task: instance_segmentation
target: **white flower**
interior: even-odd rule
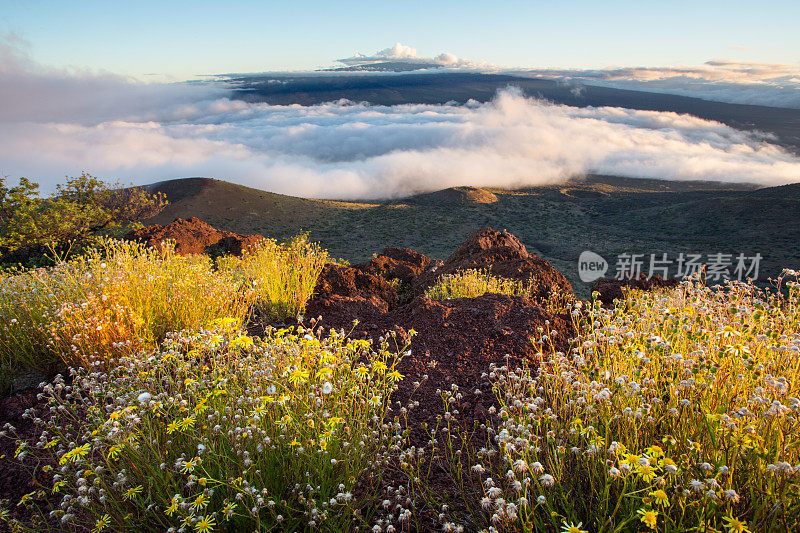
[[[537,504],[542,505],[546,504],[546,499],[544,495],[541,495],[537,497]]]
[[[689,484],[691,488],[694,492],[698,493],[704,490],[705,490],[705,486],[701,481],[694,479],[695,480],[691,480]]]
[[[539,480],[544,487],[550,487],[554,485],[555,481],[554,477],[552,475],[548,474],[543,474],[545,475],[540,476]]]
[[[540,462],[536,461],[530,465],[530,468],[533,473],[540,474],[544,472],[544,468]]]
[[[322,390],[323,394],[328,395],[333,391],[333,387],[330,383],[326,381],[323,386]]]
[[[151,394],[147,392],[143,392],[137,397],[137,401],[142,404],[148,402],[151,398]]]
[[[723,492],[723,495],[725,499],[735,502],[739,502],[740,498],[740,497],[736,492],[736,491],[732,489],[728,489]]]

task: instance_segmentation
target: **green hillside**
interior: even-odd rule
[[[570,279],[581,293],[588,287],[577,279],[576,262],[581,251],[592,250],[607,258],[613,271],[616,255],[623,253],[659,254],[700,253],[762,254],[762,279],[778,273],[780,267],[800,267],[800,185],[758,189],[752,185],[634,179],[592,175],[581,181],[515,190],[457,188],[384,202],[344,202],[306,199],[276,194],[208,178],[194,178],[161,182],[151,188],[166,193],[171,205],[151,222],[166,223],[177,217],[196,216],[219,228],[242,233],[257,233],[282,240],[304,230],[338,257],[361,262],[387,246],[405,246],[444,260],[472,231],[484,226],[507,229],[520,238],[530,251],[549,260]]]

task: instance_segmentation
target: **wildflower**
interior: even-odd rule
[[[333,387],[330,383],[326,381],[323,385],[322,389],[322,393],[326,395],[330,395],[333,391]]]
[[[519,473],[520,473],[524,472],[528,470],[528,465],[525,461],[521,459],[517,459],[513,464],[514,470]]]
[[[208,505],[208,501],[205,494],[200,493],[202,494],[198,495],[190,506],[193,511],[197,511],[198,510],[203,509]]]
[[[666,507],[669,506],[669,502],[668,497],[665,491],[661,489],[657,489],[659,490],[654,491],[649,494],[652,497],[656,504]]]
[[[211,532],[216,524],[213,516],[205,516],[200,518],[194,526],[197,533],[207,533]]]
[[[137,398],[137,400],[140,404],[144,404],[148,402],[151,398],[151,394],[147,392],[142,392],[144,393],[139,394]]]
[[[90,448],[90,445],[87,443],[67,452],[59,459],[59,464],[63,465],[69,462],[76,462],[81,459],[87,456]]]
[[[539,495],[537,498],[537,504],[541,505],[545,505],[546,503],[546,497],[543,495]]]
[[[723,492],[723,497],[726,499],[735,503],[739,503],[740,497],[734,489],[728,489]]]
[[[642,508],[637,511],[640,516],[640,521],[644,524],[651,529],[655,529],[657,522],[658,512],[654,510],[650,509],[646,509]]]
[[[544,468],[540,462],[536,461],[530,465],[530,470],[534,473],[538,474],[542,474],[544,472]]]
[[[732,516],[723,516],[723,522],[728,532],[729,533],[750,533],[750,530],[747,528],[745,523],[736,518]]]
[[[656,476],[654,469],[648,465],[640,465],[636,470],[639,475],[646,483],[650,483]]]
[[[96,521],[95,526],[92,530],[92,533],[98,533],[104,531],[109,524],[110,524],[111,518],[108,514],[104,514],[101,518]]]
[[[123,494],[123,498],[126,500],[131,500],[144,489],[141,485],[137,486],[132,488],[128,490]]]
[[[561,529],[561,533],[588,533],[588,531],[581,529],[582,525],[582,521],[577,524],[564,522]]]
[[[699,493],[705,490],[705,484],[698,480],[694,479],[689,482],[690,487],[695,493]]]
[[[550,487],[554,485],[555,481],[554,477],[552,475],[548,474],[542,474],[544,475],[540,476],[539,480],[544,487]]]

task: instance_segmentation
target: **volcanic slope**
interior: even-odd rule
[[[194,178],[166,181],[150,186],[153,191],[165,192],[171,204],[149,223],[167,223],[178,217],[197,217],[217,228],[244,234],[258,234],[282,240],[304,231],[329,250],[333,256],[355,262],[367,261],[375,251],[389,245],[411,248],[436,259],[443,259],[475,230],[487,226],[510,230],[533,253],[548,260],[569,278],[578,294],[586,294],[589,286],[577,280],[576,261],[583,250],[591,250],[605,257],[613,270],[618,254],[667,254],[670,259],[681,253],[763,255],[759,279],[778,275],[780,267],[799,268],[800,260],[800,184],[758,189],[753,185],[635,179],[604,176],[592,176],[564,184],[509,190],[462,187],[383,202],[348,202],[306,199],[276,194],[208,178]]]

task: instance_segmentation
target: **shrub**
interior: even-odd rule
[[[36,420],[44,430],[37,446],[19,446],[16,456],[57,465],[37,472],[43,490],[57,494],[62,503],[48,517],[42,513],[38,526],[56,519],[68,527],[113,531],[299,531],[304,529],[343,531],[367,524],[380,499],[375,495],[397,431],[383,420],[390,396],[401,377],[386,343],[376,352],[367,341],[349,341],[335,332],[323,341],[304,329],[271,331],[264,340],[237,334],[232,319],[220,321],[215,329],[192,334],[170,334],[159,350],[128,357],[106,372],[76,370],[70,387],[60,377],[43,389],[52,418]],[[33,506],[37,491],[22,500]]]
[[[149,249],[139,243],[105,241],[102,247],[50,269],[39,269],[5,277],[0,290],[0,327],[6,333],[0,341],[0,355],[5,375],[18,362],[40,369],[49,368],[60,358],[71,364],[91,365],[157,346],[168,332],[199,329],[222,317],[232,317],[241,325],[248,313],[247,297],[236,283],[225,275],[214,271],[212,261],[204,256],[179,256],[168,247],[160,251]]]
[[[633,293],[614,310],[604,310],[597,303],[584,313],[576,303],[575,316],[581,320],[582,333],[569,353],[546,354],[535,373],[528,369],[492,368],[488,377],[493,381],[499,416],[473,435],[470,424],[459,425],[449,414],[443,418],[449,429],[438,452],[449,458],[449,471],[463,495],[462,514],[442,518],[457,521],[470,517],[498,530],[643,531],[789,531],[800,521],[800,423],[797,418],[800,407],[800,286],[791,280],[786,294],[767,295],[744,283],[713,290],[692,282],[668,293]],[[442,504],[424,482],[427,461],[406,455],[409,476],[422,478],[419,489],[433,507]],[[455,391],[445,391],[442,398],[450,410],[459,409]]]
[[[273,240],[266,240],[251,250],[247,250],[241,258],[231,257],[220,258],[217,263],[220,270],[239,280],[247,291],[259,315],[268,319],[277,319],[282,320],[294,317],[304,312],[307,300],[311,297],[318,278],[328,258],[327,252],[320,248],[318,244],[308,242],[307,235],[301,235],[282,245]]]
[[[468,270],[454,274],[441,276],[434,285],[427,290],[425,296],[435,300],[441,300],[455,298],[472,298],[480,296],[486,293],[499,293],[518,296],[527,295],[528,291],[526,286],[521,281],[492,276],[488,270]]]
[[[118,183],[110,185],[83,172],[80,176],[68,178],[65,184],[59,184],[55,194],[48,198],[39,198],[38,184],[22,177],[18,186],[9,188],[5,186],[5,179],[0,176],[0,256],[7,262],[22,262],[26,264],[49,262],[46,251],[55,251],[63,255],[80,251],[91,245],[94,237],[103,236],[121,236],[140,222],[157,214],[168,204],[163,193],[152,194],[144,187],[123,187]]]

